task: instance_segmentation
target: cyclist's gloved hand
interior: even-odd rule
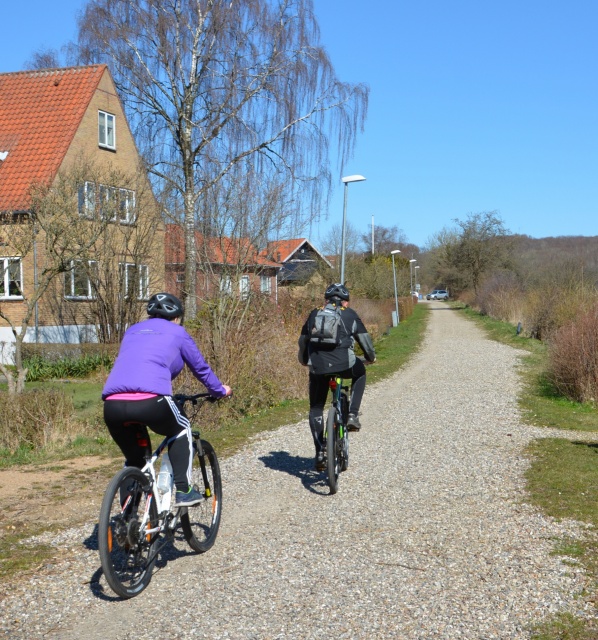
[[[225,396],[231,396],[233,392],[230,386],[226,385],[223,385],[224,388],[226,392]]]

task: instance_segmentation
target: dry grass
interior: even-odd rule
[[[63,443],[74,437],[81,428],[74,417],[75,412],[71,398],[59,390],[51,389],[46,390],[36,389],[14,396],[10,396],[5,393],[0,393],[0,448],[13,452],[22,447],[33,449],[45,448],[54,445]]]

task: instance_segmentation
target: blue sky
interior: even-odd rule
[[[348,219],[359,230],[368,234],[373,216],[376,225],[400,227],[410,241],[423,247],[431,236],[472,212],[497,210],[510,231],[537,237],[567,235],[598,235],[598,2],[591,0],[503,0],[493,3],[476,0],[360,0],[313,0],[323,42],[342,81],[367,83],[371,89],[368,119],[344,175],[363,174],[368,180],[349,186]],[[0,71],[19,71],[33,52],[43,46],[58,49],[76,34],[76,14],[84,5],[84,0],[60,0],[59,4],[30,0],[19,3],[1,3],[0,22],[3,26]],[[341,176],[337,174],[337,185],[327,220],[309,234],[316,243],[332,224],[341,224],[343,202]]]

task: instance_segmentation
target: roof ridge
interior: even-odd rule
[[[106,63],[97,63],[97,64],[62,67],[27,70],[14,71],[12,72],[0,72],[0,76],[13,76],[20,75],[34,77],[45,77],[53,75],[64,75],[69,72],[74,73],[103,68],[107,68]]]

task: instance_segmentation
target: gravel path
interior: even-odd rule
[[[257,438],[241,453],[223,462],[225,498],[222,526],[215,548],[203,556],[189,555],[184,544],[178,543],[142,595],[126,603],[113,598],[101,575],[92,528],[70,530],[50,539],[60,547],[72,547],[71,561],[62,561],[51,575],[33,577],[3,601],[0,633],[9,638],[100,638],[142,640],[146,638],[274,639],[287,638],[511,639],[530,638],[530,625],[559,610],[592,615],[579,594],[585,582],[582,572],[550,554],[555,537],[579,536],[580,526],[575,522],[554,523],[523,502],[526,461],[521,452],[530,439],[555,433],[521,425],[516,404],[518,351],[485,339],[480,330],[441,303],[429,303],[433,310],[424,346],[407,367],[389,381],[368,388],[362,409],[362,433],[352,435],[350,468],[341,476],[339,494],[330,497],[322,475],[313,471],[312,445],[306,421]]]

